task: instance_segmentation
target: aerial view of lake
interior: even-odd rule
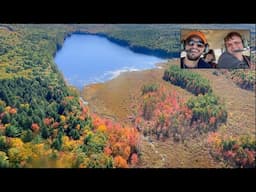
[[[81,89],[82,87],[90,84],[104,82],[114,78],[118,76],[121,72],[130,71],[136,71],[149,69],[156,68],[156,64],[164,62],[167,60],[161,58],[149,55],[134,52],[127,47],[121,46],[108,40],[107,38],[95,35],[79,34],[73,34],[66,39],[62,47],[56,54],[54,59],[59,69],[63,74],[68,83],[69,84]]]

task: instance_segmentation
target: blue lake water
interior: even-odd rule
[[[83,86],[94,83],[104,82],[108,80],[112,79],[118,76],[121,72],[130,71],[135,71],[148,69],[155,68],[157,63],[165,62],[166,60],[160,58],[139,53],[135,53],[126,47],[123,47],[110,41],[104,37],[94,35],[78,34],[73,34],[65,40],[63,46],[56,54],[55,58],[55,62],[69,84],[73,85],[81,89]]]

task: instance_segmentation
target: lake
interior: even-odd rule
[[[127,47],[124,47],[110,41],[107,38],[95,35],[79,34],[73,34],[65,40],[63,46],[56,54],[54,59],[59,69],[63,74],[68,84],[72,85],[80,89],[84,86],[91,84],[96,83],[104,82],[112,79],[118,76],[122,72],[143,70],[155,68],[157,63],[165,62],[167,60],[160,58],[144,54],[134,52]]]

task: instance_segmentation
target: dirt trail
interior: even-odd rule
[[[191,94],[184,90],[167,82],[162,80],[163,73],[167,65],[164,65],[162,69],[158,69],[136,72],[124,73],[117,78],[103,84],[92,85],[85,88],[82,95],[89,103],[91,110],[105,117],[108,117],[119,122],[126,124],[130,122],[128,117],[132,114],[131,104],[136,102],[141,93],[141,88],[144,84],[155,83],[174,88],[180,95],[186,99],[192,96]],[[183,143],[174,143],[171,138],[164,141],[159,141],[152,138],[141,136],[141,160],[138,166],[140,168],[219,168],[224,166],[223,164],[214,160],[209,153],[209,149],[207,145],[207,134],[205,134],[193,139],[188,140]],[[255,134],[255,97],[254,92],[243,90],[238,87],[231,81],[227,79],[222,75],[217,76],[212,74],[213,70],[197,70],[198,73],[210,80],[214,93],[220,97],[225,102],[228,112],[228,120],[226,125],[221,126],[218,130],[219,132],[237,135],[246,134]],[[180,61],[176,60],[169,63],[170,64],[176,64]]]

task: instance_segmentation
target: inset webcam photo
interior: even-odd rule
[[[181,29],[181,46],[180,65],[182,69],[189,68],[217,68],[240,69],[245,69],[250,68],[250,30],[236,30],[232,29],[228,30],[198,29]]]

